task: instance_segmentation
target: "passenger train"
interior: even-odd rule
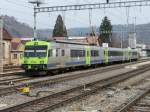
[[[33,40],[35,41],[30,41],[26,43],[25,47],[23,60],[22,62],[22,66],[27,72],[36,71],[46,71],[46,72],[51,70],[63,68],[68,68],[80,66],[88,66],[100,64],[108,64],[114,62],[137,60],[138,58],[138,54],[137,50],[133,49],[125,48],[124,49],[118,48],[113,48],[109,47],[107,48],[85,44],[72,42],[62,41],[51,41]]]

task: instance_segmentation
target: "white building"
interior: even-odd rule
[[[137,48],[136,47],[136,33],[134,32],[130,32],[129,35],[128,39],[129,47],[133,49]]]

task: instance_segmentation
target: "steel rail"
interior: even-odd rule
[[[20,68],[10,68],[12,69],[8,68],[10,69],[4,69],[4,72],[8,72],[15,71],[24,70]]]
[[[110,71],[117,69],[118,69],[125,66],[125,65],[129,65],[132,63],[126,63],[128,64],[124,64],[113,66],[109,66],[105,68],[100,69],[93,71],[82,73],[78,73],[71,75],[67,76],[63,76],[55,78],[51,78],[51,76],[45,80],[43,80],[35,82],[26,83],[22,83],[18,85],[16,85],[9,87],[4,88],[0,88],[0,96],[6,95],[14,93],[18,93],[18,91],[19,93],[18,88],[21,88],[25,86],[25,85],[29,85],[31,89],[33,89],[39,87],[48,85],[62,82],[76,79],[88,76],[95,75],[98,73],[96,72],[100,72],[102,73]],[[138,63],[137,61],[136,63]]]
[[[16,84],[14,83],[18,83],[24,81],[36,79],[36,78],[24,76],[19,76],[21,77],[10,78],[12,79],[6,79],[0,80],[0,85],[7,85],[11,83]],[[38,78],[37,77],[37,79],[38,79]]]
[[[149,71],[149,66],[147,66],[140,68],[141,69],[131,71],[117,75],[118,76],[113,76],[105,79],[99,80],[82,85],[75,87],[56,93],[52,94],[48,96],[44,97],[34,100],[18,105],[11,107],[6,109],[0,110],[0,112],[27,112],[31,111],[38,112],[45,112],[50,111],[56,108],[73,101],[78,100],[84,97],[92,94],[98,91],[103,88],[108,86],[114,84],[132,77],[143,73],[147,71]],[[84,87],[90,88],[90,90],[86,91],[84,91]]]
[[[20,71],[15,72],[17,71],[13,72],[15,71],[5,72],[1,74],[0,73],[0,78],[3,77],[11,76],[18,75],[25,73],[24,70],[18,70]]]
[[[144,61],[139,61],[137,62],[127,63],[119,65],[112,66],[108,66],[105,68],[100,68],[100,70],[93,72],[93,71],[89,73],[85,72],[87,73],[77,74],[79,73],[69,76],[63,76],[59,78],[49,79],[41,81],[28,83],[23,83],[19,85],[3,88],[0,88],[0,96],[5,95],[6,95],[19,92],[17,88],[21,88],[25,86],[23,85],[30,85],[31,89],[41,86],[46,85],[52,84],[65,81],[76,79],[88,76],[89,74],[91,75],[95,75],[98,71],[102,73],[103,72],[105,72],[113,70],[118,69],[127,65],[135,64],[137,63],[146,62]],[[21,71],[19,74],[18,72],[18,75],[22,73]],[[9,74],[10,76],[14,74]],[[5,82],[8,83],[8,82],[9,81]],[[10,79],[9,82],[11,81]],[[51,77],[50,75],[49,77]]]
[[[11,76],[24,74],[25,76],[25,74],[24,70],[21,70],[17,72],[9,71],[10,72],[5,72],[2,74],[0,74],[0,78],[3,77]],[[129,65],[143,62],[149,61],[149,59],[143,59],[138,61],[130,63],[125,63],[121,64],[122,67],[122,65],[126,66],[124,65]],[[111,67],[113,65],[108,65],[108,68],[110,66]]]
[[[132,106],[136,105],[137,102],[142,99],[149,93],[150,93],[150,87],[149,89],[145,89],[144,92],[141,93],[137,95],[133,98],[125,105],[118,110],[117,110],[113,112],[128,112],[129,109],[133,107]],[[146,105],[145,103],[145,108],[146,106],[147,105],[148,105],[147,103]],[[142,112],[147,112],[143,110]],[[149,107],[150,105],[150,101],[149,103]],[[150,107],[148,108],[150,109]],[[135,109],[135,111],[136,111],[136,110]],[[150,110],[149,110],[149,111],[150,111]]]
[[[17,74],[20,73],[24,73],[23,70],[20,68],[19,67],[21,66],[10,66],[6,67],[5,65],[4,70],[6,69],[6,71],[5,70],[3,74],[0,74],[0,77],[2,77],[14,75],[17,73]],[[150,60],[150,59],[141,59],[141,60],[135,62],[129,63],[124,63],[126,64],[130,64],[128,65],[135,63],[145,62]],[[9,71],[8,70],[9,68],[13,68],[22,70],[22,71],[15,72],[13,71],[15,70]],[[13,73],[8,73],[10,72],[14,72]],[[8,72],[6,72],[7,70]],[[111,65],[110,64],[110,66],[111,66]]]
[[[10,94],[19,92],[18,91],[17,87],[18,88],[21,88],[25,86],[23,85],[28,85],[32,88],[30,89],[33,89],[37,87],[48,85],[62,82],[70,80],[72,80],[84,77],[89,76],[90,73],[90,77],[92,75],[96,75],[98,71],[99,72],[100,72],[102,73],[117,69],[118,69],[125,66],[124,63],[123,65],[109,66],[105,68],[95,70],[93,69],[94,71],[87,72],[81,73],[77,73],[72,75],[66,76],[62,76],[54,78],[51,79],[51,75],[50,77],[49,75],[50,79],[48,78],[45,80],[34,82],[22,84],[10,87],[2,88],[0,90],[0,96]]]

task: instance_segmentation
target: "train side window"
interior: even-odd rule
[[[81,56],[85,57],[85,50],[82,51],[83,55]]]
[[[132,52],[132,55],[137,55],[137,52]]]
[[[70,54],[71,52],[70,56],[71,54],[71,57],[85,57],[85,51],[83,50],[71,50]]]
[[[65,56],[65,50],[62,50],[61,53],[62,56]]]
[[[48,57],[52,57],[52,50],[51,48],[48,52]]]

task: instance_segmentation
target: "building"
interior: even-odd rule
[[[77,42],[84,43],[91,45],[95,45],[99,46],[99,43],[98,36],[87,36],[85,37],[68,37],[68,41],[73,41]]]
[[[67,40],[65,39],[69,37],[67,37],[51,37],[51,39],[56,40]]]
[[[3,30],[3,63],[4,65],[8,65],[11,64],[11,53],[10,55],[11,47],[11,43],[12,37],[4,27]]]
[[[142,44],[137,44],[136,47],[141,57],[150,57],[150,45]]]
[[[135,50],[136,46],[136,33],[134,32],[130,32],[129,35],[128,40],[129,46],[130,48],[134,48]]]
[[[21,65],[22,57],[23,57],[24,45],[24,40],[23,42],[21,38],[13,38],[11,42],[11,64],[14,65]]]

